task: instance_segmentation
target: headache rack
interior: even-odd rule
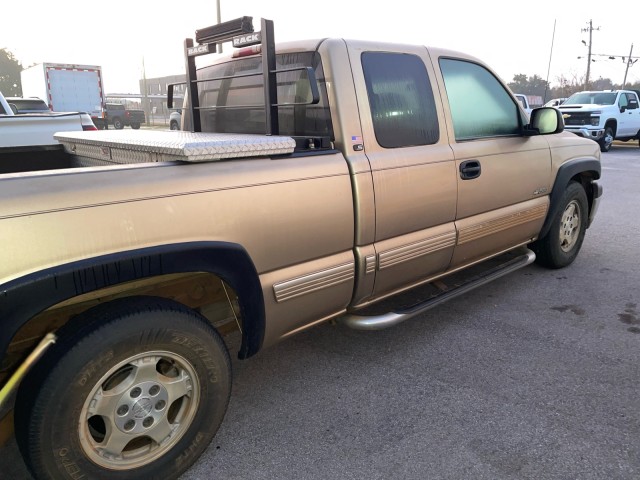
[[[193,39],[188,38],[184,41],[186,81],[168,85],[167,104],[169,108],[173,108],[173,87],[184,83],[189,100],[189,108],[183,110],[191,124],[192,132],[202,132],[200,111],[231,108],[265,108],[265,135],[280,135],[278,112],[278,107],[304,105],[314,105],[320,103],[320,93],[314,67],[307,66],[276,69],[276,59],[273,21],[261,18],[261,31],[254,32],[252,17],[245,16],[240,18],[197,30],[195,34],[196,46]],[[263,76],[264,103],[257,105],[200,105],[198,90],[198,83],[252,76]],[[246,73],[198,80],[195,61],[197,57],[217,53],[217,46],[226,42],[231,42],[234,48],[242,48],[239,56],[260,54],[262,59],[262,72]],[[311,100],[305,102],[296,102],[278,103],[277,74],[291,71],[305,71],[308,82]],[[331,148],[331,139],[327,137],[303,137],[291,136],[296,142],[296,150]]]

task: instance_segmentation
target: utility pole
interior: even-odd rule
[[[142,59],[143,77],[143,96],[144,104],[143,108],[146,113],[146,124],[149,125],[151,124],[150,114],[151,110],[150,101],[148,97],[148,90],[146,72],[145,66],[144,55]]]
[[[221,17],[220,0],[216,0],[216,6],[217,20],[217,24],[221,24]],[[217,46],[217,53],[222,53],[222,43],[218,43]]]
[[[590,68],[592,53],[592,34],[593,30],[598,30],[601,28],[599,27],[595,29],[592,26],[592,19],[589,22],[589,28],[585,28],[580,31],[585,32],[589,32],[588,54],[587,59],[587,63],[588,61],[587,67],[585,83],[585,90],[589,89]]]
[[[635,62],[632,61],[633,44],[631,44],[631,48],[630,51],[629,56],[626,63],[627,63],[625,71],[624,80],[623,79],[622,89],[624,89],[626,85],[627,74],[629,69],[630,65]]]

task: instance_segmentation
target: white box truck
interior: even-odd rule
[[[39,97],[47,102],[51,111],[60,112],[76,111],[89,113],[96,125],[102,121],[104,101],[104,93],[101,66],[52,63],[41,63],[26,69],[21,72],[22,89],[24,97]]]

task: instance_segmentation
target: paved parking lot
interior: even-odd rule
[[[197,464],[182,479],[218,479],[635,479],[640,478],[640,250],[640,148],[616,145],[602,157],[604,196],[596,222],[587,234],[581,254],[571,267],[550,272],[534,264],[392,329],[376,332],[359,332],[327,323],[298,335],[246,361],[234,361],[234,388],[229,410],[217,437]],[[13,441],[0,450],[0,470],[12,479],[27,478]]]

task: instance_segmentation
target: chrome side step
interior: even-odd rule
[[[406,309],[372,316],[348,314],[338,318],[338,322],[342,323],[351,328],[361,330],[379,330],[393,326],[422,313],[458,296],[462,295],[476,288],[524,267],[534,262],[536,257],[534,252],[525,248],[523,254],[452,289],[448,290]]]

